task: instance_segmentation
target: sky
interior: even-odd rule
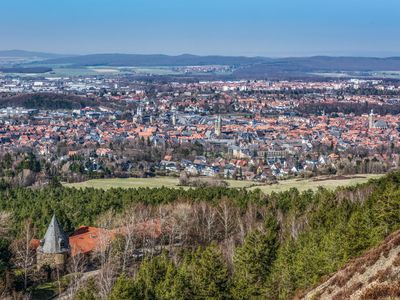
[[[112,53],[179,54],[264,56],[275,57],[320,55],[351,56],[400,56],[400,0],[0,0],[0,50],[18,49],[66,54]]]

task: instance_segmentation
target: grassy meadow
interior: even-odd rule
[[[384,175],[368,174],[363,175],[336,177],[320,177],[308,179],[296,179],[280,180],[277,184],[267,185],[249,181],[245,181],[227,180],[229,187],[236,188],[261,189],[264,193],[279,192],[287,190],[291,188],[296,188],[301,191],[310,189],[315,190],[320,186],[330,189],[334,189],[339,186],[345,186],[354,185],[367,182],[369,179],[382,177]],[[154,178],[125,178],[103,179],[96,179],[78,183],[65,183],[64,185],[68,187],[84,188],[88,187],[105,189],[114,188],[134,188],[145,187],[154,188],[159,187],[180,188],[178,178],[170,177],[156,177]]]

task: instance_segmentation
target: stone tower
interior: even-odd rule
[[[177,113],[173,112],[172,117],[172,125],[175,126],[176,124],[176,114]]]
[[[139,105],[137,108],[137,110],[136,114],[138,117],[142,117],[143,113],[143,109],[142,106]]]
[[[39,270],[44,264],[52,268],[56,267],[63,269],[68,255],[70,251],[68,239],[55,216],[54,214],[44,237],[40,242],[40,245],[37,250],[37,266]]]
[[[369,129],[375,128],[374,127],[374,114],[372,109],[369,115]]]
[[[221,117],[219,114],[218,117],[216,121],[215,128],[215,135],[219,137],[221,134],[221,130],[222,122]]]

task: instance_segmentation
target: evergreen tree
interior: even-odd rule
[[[283,245],[278,253],[276,260],[273,265],[270,276],[268,278],[267,283],[267,287],[265,293],[265,299],[289,299],[291,295],[292,291],[296,290],[296,285],[295,268],[294,263],[296,251],[297,251],[295,242],[292,239]]]
[[[126,276],[123,272],[118,278],[114,285],[109,297],[109,300],[130,300],[141,299],[138,294],[134,281]]]
[[[366,249],[371,245],[370,232],[372,225],[369,219],[366,211],[356,210],[351,216],[348,225],[348,229],[346,234],[347,248],[346,246],[347,252],[349,257],[353,257],[357,255],[361,254],[362,251]]]
[[[198,249],[197,254],[193,263],[193,271],[192,269],[193,276],[192,281],[196,298],[203,299],[228,299],[228,270],[225,264],[221,253],[217,246],[213,243],[204,250]]]
[[[172,262],[171,261],[168,265],[166,274],[165,275],[164,280],[159,283],[156,287],[156,297],[157,299],[170,300],[178,299],[177,295],[177,291],[174,288],[175,279],[177,275],[177,271],[176,268]]]
[[[76,293],[73,298],[75,300],[94,300],[98,299],[98,298],[96,294],[96,285],[93,279],[94,278],[92,278],[88,280],[87,284],[83,287],[80,288]]]
[[[182,300],[189,300],[195,298],[193,291],[192,276],[192,269],[193,265],[192,258],[191,253],[184,255],[183,260],[177,269],[173,265],[169,267],[166,274],[165,279],[158,287],[157,292],[157,296],[159,299]]]
[[[393,231],[400,228],[400,192],[399,183],[395,184],[389,183],[385,188],[383,192],[377,195],[377,198],[375,204],[374,214],[377,218],[378,224],[380,224],[381,229],[384,234],[388,234]]]
[[[272,218],[268,218],[266,226],[266,232],[263,232],[256,230],[248,234],[242,246],[237,249],[234,258],[234,269],[232,295],[235,299],[249,299],[262,298],[262,290],[273,263],[275,259],[278,246],[278,227]]]
[[[89,289],[86,288],[78,290],[73,299],[76,300],[95,300],[97,299],[93,291]]]
[[[169,267],[171,263],[166,253],[165,253],[160,256],[152,258],[153,259],[147,258],[141,264],[135,279],[135,284],[137,288],[139,299],[145,299],[147,300],[156,299],[156,288],[160,283],[164,281]]]

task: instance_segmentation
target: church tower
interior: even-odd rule
[[[139,117],[143,116],[142,115],[142,109],[144,109],[140,106],[138,106],[137,109],[136,115]]]
[[[374,124],[374,114],[372,109],[369,115],[369,129],[371,129],[375,127]]]
[[[221,130],[222,122],[221,117],[219,114],[215,124],[215,135],[219,137],[221,134]]]
[[[177,113],[173,112],[172,117],[172,125],[175,126],[176,124],[176,114]]]
[[[54,214],[44,237],[40,242],[40,245],[37,250],[37,265],[38,269],[45,265],[49,266],[52,268],[64,268],[67,257],[70,251],[68,239],[55,216]]]

